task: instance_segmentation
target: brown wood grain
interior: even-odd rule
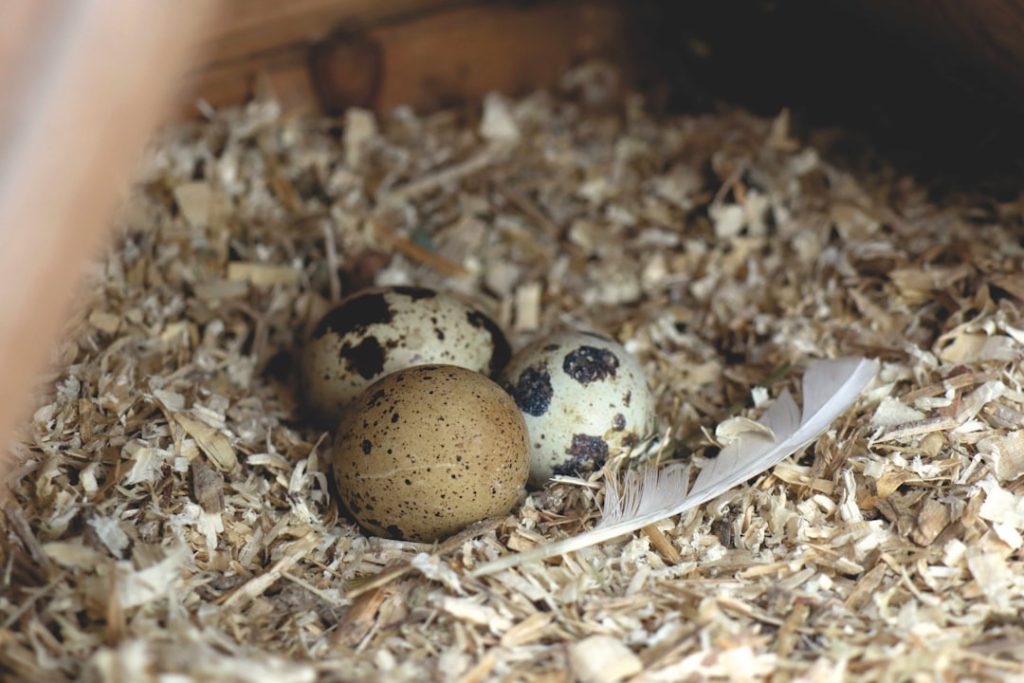
[[[349,75],[362,60],[371,65],[369,45],[376,45],[378,84],[369,101],[357,103],[384,111],[405,104],[424,110],[477,99],[493,89],[514,95],[553,85],[569,66],[592,57],[606,57],[626,66],[629,57],[623,33],[625,7],[622,3],[589,0],[525,4],[494,3],[466,6],[422,16],[418,20],[387,25],[368,31],[366,38],[355,41],[337,40],[334,50],[326,50],[320,68],[323,99],[328,108],[337,111],[346,105],[344,86]],[[362,58],[350,56],[352,46]]]
[[[269,95],[279,100],[287,111],[310,113],[318,108],[308,66],[309,47],[304,45],[281,48],[259,56],[225,63],[208,64],[186,76],[183,88],[190,95],[180,101],[177,108],[171,113],[171,119],[186,119],[196,116],[198,112],[196,105],[199,100],[215,107],[243,104],[257,94]]]
[[[214,107],[235,104],[249,100],[264,84],[289,110],[307,110],[323,107],[334,113],[351,104],[385,110],[405,103],[425,110],[478,98],[492,89],[512,94],[552,85],[569,66],[589,57],[604,57],[625,65],[631,63],[625,37],[626,4],[612,0],[549,0],[531,3],[424,0],[407,0],[370,9],[360,0],[308,0],[286,11],[261,1],[246,7],[237,25],[212,32],[208,42],[215,58],[190,76],[188,88]],[[185,103],[178,116],[195,115],[194,104]],[[280,21],[280,32],[273,33],[274,21]]]
[[[433,11],[439,8],[466,4],[467,0],[225,0],[225,20],[206,26],[201,36],[201,47],[207,55],[207,64],[212,65],[248,58],[290,46],[307,45],[322,39],[341,26],[357,29]]]
[[[391,21],[409,20],[424,13],[479,0],[292,0],[225,0],[223,20],[205,26],[197,39],[205,58],[186,79],[184,89],[192,95],[172,114],[172,118],[187,118],[197,115],[196,103],[198,99],[215,107],[243,103],[258,93],[274,96],[290,111],[305,112],[318,106],[309,71],[310,49],[343,27],[353,33]]]

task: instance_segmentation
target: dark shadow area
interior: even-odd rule
[[[824,128],[841,128],[844,132],[823,149],[833,162],[865,171],[875,164],[874,154],[939,191],[977,190],[1007,199],[1019,195],[1024,168],[1024,90],[1017,90],[1011,74],[925,25],[916,25],[905,15],[908,7],[919,9],[912,1],[896,2],[891,22],[886,8],[870,2],[797,0],[719,0],[715,2],[680,2],[668,0],[643,0],[635,4],[635,39],[653,86],[657,78],[670,85],[660,93],[660,103],[670,112],[711,110],[721,101],[770,117],[789,107],[799,136]],[[951,18],[937,15],[932,23],[940,28],[951,23]],[[1001,7],[1014,13],[1015,3],[1008,0]],[[1014,55],[1002,55],[1008,65],[1013,63]]]

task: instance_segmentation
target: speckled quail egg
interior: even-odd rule
[[[394,372],[368,387],[347,410],[335,440],[333,470],[341,501],[358,522],[370,532],[398,539],[429,541],[442,538],[484,518],[506,514],[521,500],[529,471],[529,445],[524,417],[507,393],[484,375],[459,367],[444,365],[423,365]]]
[[[365,290],[348,297],[320,320],[303,350],[301,378],[304,402],[318,420],[333,426],[348,403],[372,382],[391,372],[416,365],[434,363],[450,364],[493,375],[509,360],[510,348],[500,328],[486,315],[464,305],[452,297],[425,288],[400,286]]]
[[[569,331],[554,334],[528,345],[514,356],[501,376],[501,382],[523,412],[530,436],[531,450],[530,485],[540,487],[554,475],[584,476],[601,468],[609,456],[635,445],[654,428],[655,402],[640,365],[622,346],[608,338],[592,333]]]

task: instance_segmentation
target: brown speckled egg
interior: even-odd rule
[[[320,320],[303,350],[302,367],[302,387],[305,403],[317,420],[335,425],[346,405],[374,381],[394,371],[421,364],[440,363],[458,366],[492,375],[500,371],[510,356],[510,348],[500,328],[484,314],[468,307],[451,297],[426,288],[401,286],[365,290],[348,297]]]
[[[481,519],[508,513],[520,501],[529,471],[529,445],[524,417],[508,394],[484,375],[459,367],[444,365],[423,365],[394,372],[370,386],[352,403],[336,434],[333,469],[341,501],[359,523],[371,533],[405,540],[430,541],[452,534]]]

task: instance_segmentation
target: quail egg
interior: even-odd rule
[[[350,296],[329,312],[319,321],[303,351],[301,378],[304,401],[315,417],[324,423],[335,424],[347,404],[372,382],[391,372],[415,365],[434,363],[450,364],[493,375],[503,367],[510,355],[510,348],[500,328],[487,316],[446,295],[427,288],[401,286],[365,290]]]
[[[571,331],[557,333],[530,344],[514,356],[502,374],[500,380],[523,413],[529,431],[531,448],[530,485],[540,487],[554,475],[584,476],[601,468],[609,456],[635,445],[655,427],[655,402],[640,365],[622,346],[606,337],[591,333]]]
[[[521,500],[529,471],[529,448],[525,420],[508,393],[484,375],[459,367],[444,365],[425,365],[400,370],[371,385],[354,401],[341,423],[335,443],[333,470],[341,501],[358,522],[370,532],[398,539],[429,541],[442,538],[484,518],[506,514]]]

